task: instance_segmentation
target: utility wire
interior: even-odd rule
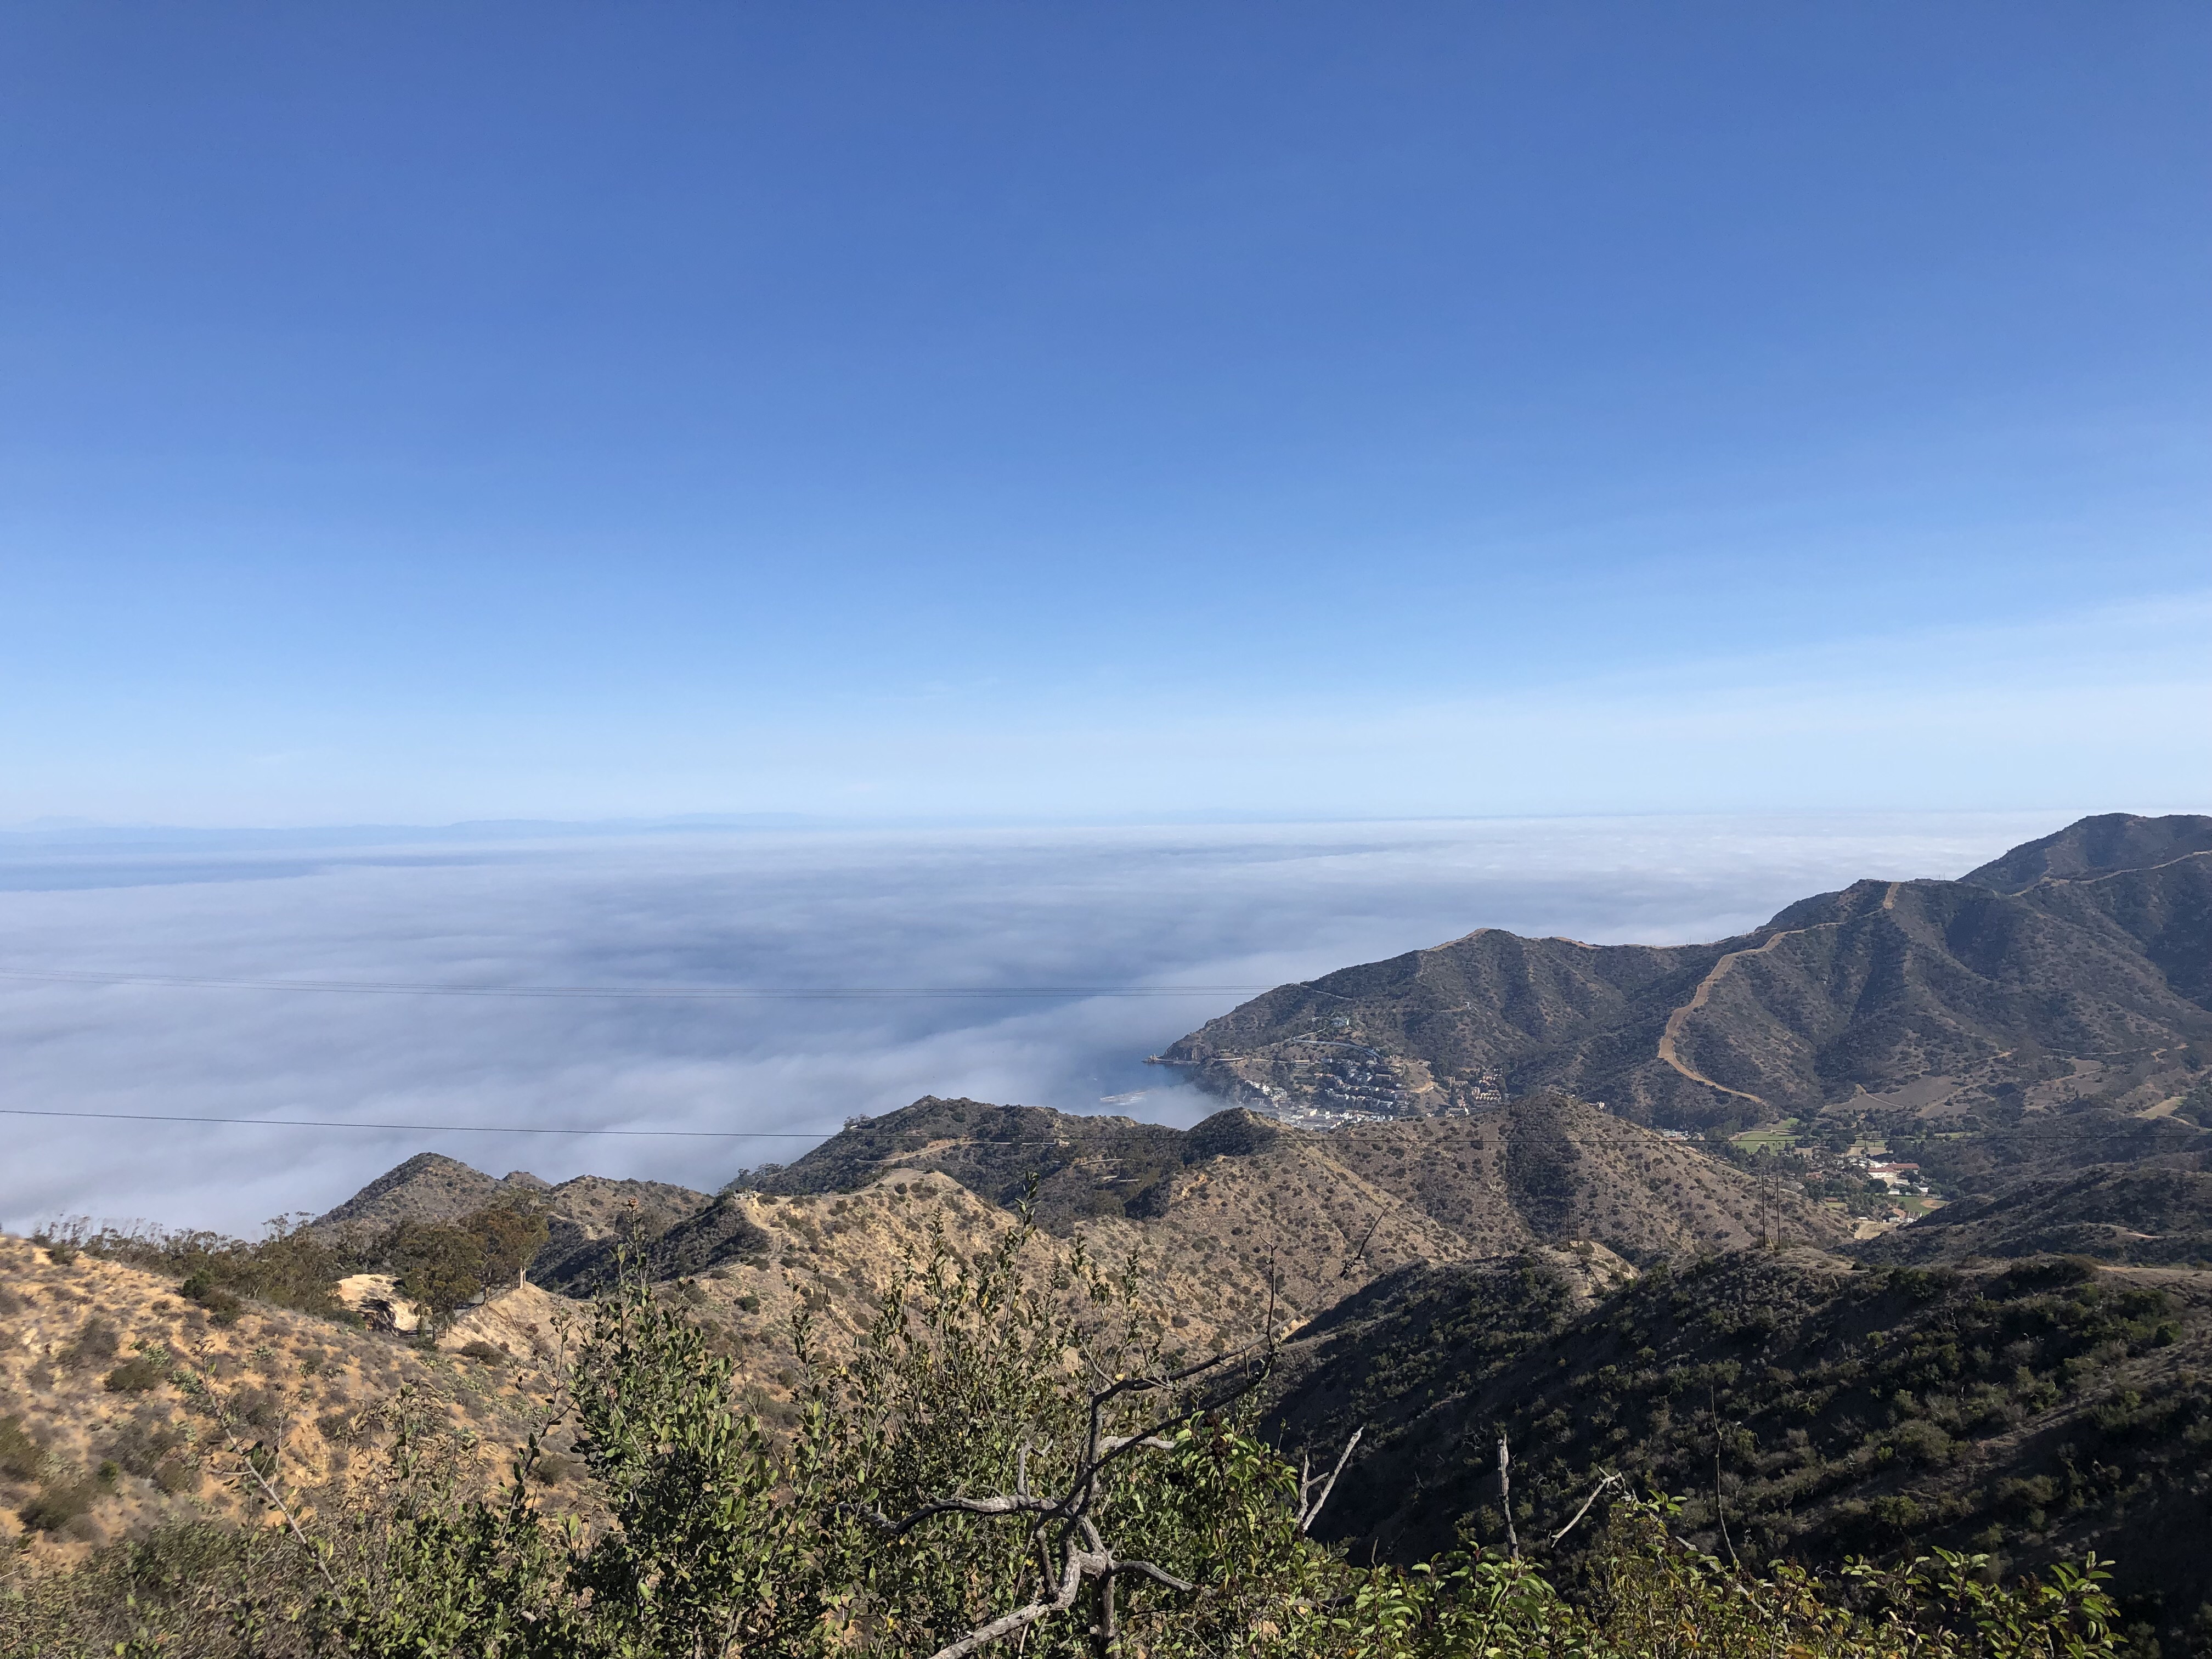
[[[378,994],[524,998],[665,999],[867,999],[871,998],[1009,999],[1073,997],[1182,997],[1255,993],[1277,988],[1258,985],[1121,987],[1077,986],[937,987],[779,987],[455,985],[416,982],[230,978],[62,970],[0,969],[0,980],[62,984],[139,986]]]
[[[744,1132],[501,1125],[471,1125],[74,1111],[52,1109],[0,1108],[0,1115],[98,1121],[143,1122],[471,1133],[750,1139],[827,1140],[843,1131],[825,1129],[791,1132]],[[1118,1135],[1130,1133],[1126,1128],[1076,1120],[1051,1136],[929,1138],[925,1130],[892,1132],[922,1137],[915,1146],[862,1148],[886,1155],[927,1152],[949,1146],[1060,1146],[1082,1133]],[[1697,1140],[1676,1140],[1654,1129],[1638,1136],[1581,1136],[1575,1139],[1576,1146],[1700,1146]],[[1463,1123],[1470,1118],[1404,1119],[1351,1121],[1336,1127],[1355,1133],[1409,1123]],[[1170,1129],[1170,1125],[1139,1124],[1140,1129]],[[1284,1127],[1301,1131],[1304,1126],[1285,1123]],[[1016,1107],[998,1109],[1048,1109]],[[865,1123],[854,1127],[865,1133]]]
[[[429,1133],[744,1139],[817,1139],[829,1138],[836,1131],[786,1132],[720,1132],[600,1127],[552,1127],[539,1126],[495,1126],[258,1118],[122,1113],[98,1113],[49,1109],[0,1108],[0,1115],[94,1121],[406,1131]]]
[[[45,1109],[0,1109],[0,1115],[89,1121],[406,1131],[422,1133],[702,1138],[735,1139],[825,1140],[842,1132],[829,1129],[794,1132],[726,1132],[580,1127],[472,1125],[122,1113],[101,1113]],[[1093,1127],[1085,1124],[1054,1136],[997,1138],[955,1137],[931,1138],[918,1130],[898,1133],[923,1135],[922,1145],[883,1149],[890,1153],[925,1152],[945,1146],[1042,1146],[1063,1144],[1070,1135]],[[1121,1133],[1125,1130],[1098,1125],[1103,1133]]]

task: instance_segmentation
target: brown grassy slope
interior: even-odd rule
[[[1140,1125],[1158,1170],[1136,1201],[1069,1220],[1037,1260],[1080,1246],[1104,1267],[1134,1260],[1140,1305],[1169,1344],[1197,1352],[1237,1344],[1313,1317],[1381,1275],[1589,1240],[1648,1260],[1747,1243],[1760,1199],[1752,1182],[1691,1150],[1573,1103],[1527,1103],[1483,1118],[1364,1126],[1332,1136],[1302,1133],[1235,1112],[1188,1133]],[[502,1292],[461,1319],[434,1356],[386,1336],[253,1304],[228,1328],[181,1300],[167,1279],[88,1255],[63,1267],[27,1243],[0,1244],[0,1414],[13,1414],[46,1451],[46,1486],[71,1486],[111,1460],[123,1467],[64,1537],[112,1536],[173,1514],[238,1511],[214,1482],[210,1422],[169,1380],[133,1395],[105,1389],[106,1375],[145,1347],[161,1351],[161,1376],[191,1361],[267,1422],[285,1415],[300,1478],[310,1487],[338,1492],[357,1453],[349,1422],[411,1380],[484,1438],[487,1479],[520,1436],[527,1394],[548,1384],[538,1370],[589,1310],[537,1285]],[[650,1260],[668,1261],[667,1291],[693,1306],[738,1359],[749,1400],[773,1419],[787,1411],[799,1373],[792,1323],[805,1312],[821,1349],[833,1355],[866,1329],[896,1274],[927,1256],[936,1239],[972,1261],[1016,1224],[1010,1209],[937,1170],[892,1165],[850,1191],[731,1193],[694,1211],[629,1209],[623,1183],[568,1182],[601,1206],[574,1211],[605,1235],[632,1227]],[[496,1182],[433,1164],[427,1173],[451,1203],[472,1207]],[[112,1334],[112,1352],[81,1352],[85,1326],[96,1318]],[[1,1500],[9,1515],[30,1503],[42,1482],[20,1478]],[[1072,1216],[1085,1169],[1124,1170],[1103,1155],[1062,1182]],[[1802,1237],[1832,1225],[1801,1204],[1789,1224]],[[505,1356],[489,1367],[452,1357],[481,1341]],[[416,1160],[380,1196],[424,1174]],[[848,1176],[861,1167],[833,1154],[824,1164]],[[657,1237],[652,1222],[674,1211],[679,1218]],[[1006,1176],[968,1165],[970,1180]]]
[[[779,1328],[790,1306],[781,1278],[789,1269],[836,1307],[871,1305],[902,1251],[915,1247],[925,1208],[971,1248],[1034,1189],[1038,1220],[1048,1231],[1119,1261],[1134,1251],[1147,1285],[1186,1342],[1238,1340],[1258,1332],[1272,1299],[1282,1319],[1309,1318],[1380,1274],[1413,1264],[1465,1261],[1589,1239],[1638,1261],[1743,1247],[1775,1225],[1791,1238],[1840,1241],[1838,1223],[1796,1194],[1762,1193],[1755,1181],[1686,1146],[1571,1099],[1530,1099],[1470,1117],[1352,1125],[1332,1134],[1299,1130],[1234,1109],[1190,1129],[934,1097],[847,1129],[753,1190],[659,1200],[628,1208],[635,1183],[570,1181],[550,1199],[583,1243],[552,1244],[532,1263],[532,1279],[568,1291],[605,1282],[621,1229],[653,1237],[655,1270],[717,1303],[751,1296],[766,1312],[739,1310],[735,1329]],[[472,1204],[499,1184],[414,1159],[365,1190],[386,1206],[410,1170],[426,1170],[453,1203]],[[934,1170],[930,1186],[901,1200],[876,1189]],[[360,1216],[370,1206],[355,1200],[331,1216]]]
[[[1080,1247],[1103,1267],[1134,1261],[1140,1310],[1170,1346],[1201,1352],[1308,1321],[1376,1279],[1431,1263],[1473,1263],[1520,1250],[1627,1271],[1602,1247],[1612,1243],[1646,1260],[1747,1243],[1760,1198],[1751,1182],[1692,1150],[1574,1103],[1525,1103],[1482,1119],[1383,1124],[1322,1136],[1231,1112],[1189,1133],[1138,1125],[1149,1180],[1126,1199],[1129,1164],[1081,1139],[1060,1176],[1061,1228],[1039,1241],[1035,1271]],[[464,1316],[432,1355],[386,1336],[253,1304],[228,1328],[182,1301],[167,1279],[88,1255],[61,1266],[27,1243],[0,1242],[0,1402],[46,1449],[45,1486],[79,1486],[106,1459],[122,1469],[46,1550],[145,1528],[167,1516],[246,1512],[212,1478],[225,1467],[205,1415],[169,1380],[135,1395],[108,1392],[101,1378],[143,1347],[203,1367],[262,1430],[283,1415],[298,1480],[333,1502],[375,1438],[359,1420],[409,1381],[482,1438],[483,1479],[495,1479],[588,1308],[537,1284],[503,1291]],[[573,1212],[602,1236],[634,1232],[646,1261],[664,1263],[665,1292],[690,1304],[737,1360],[746,1401],[772,1420],[787,1420],[800,1375],[793,1325],[804,1314],[818,1350],[833,1358],[866,1329],[895,1278],[939,1243],[974,1261],[1017,1224],[1012,1210],[939,1170],[854,1159],[834,1142],[817,1171],[867,1177],[848,1190],[732,1193],[685,1207],[629,1210],[623,1182],[567,1182],[600,1206]],[[1012,1166],[978,1165],[960,1137],[908,1136],[914,1164],[945,1156],[981,1186],[1012,1180]],[[432,1164],[431,1189],[465,1211],[502,1183]],[[94,1316],[113,1332],[113,1352],[73,1358]],[[25,1478],[0,1497],[9,1514],[32,1503],[42,1483]],[[426,1172],[415,1159],[374,1194],[386,1198]],[[489,1365],[457,1358],[471,1344],[487,1344],[504,1358]],[[1801,1235],[1832,1224],[1799,1205]],[[1019,1113],[1021,1121],[1050,1127],[1055,1113]]]
[[[1192,1129],[928,1097],[901,1111],[854,1125],[757,1188],[629,1210],[630,1183],[569,1182],[552,1192],[597,1233],[591,1272],[576,1272],[579,1252],[558,1258],[552,1288],[574,1291],[605,1279],[622,1229],[647,1242],[653,1270],[729,1327],[755,1383],[770,1391],[793,1363],[785,1331],[794,1306],[814,1305],[829,1338],[860,1328],[900,1263],[921,1249],[933,1224],[969,1256],[1012,1224],[1011,1211],[1034,1189],[1039,1223],[1104,1261],[1135,1260],[1147,1299],[1181,1343],[1194,1347],[1248,1340],[1261,1331],[1271,1305],[1283,1323],[1311,1317],[1377,1277],[1415,1264],[1463,1262],[1587,1240],[1640,1261],[1745,1247],[1765,1229],[1800,1239],[1840,1242],[1840,1223],[1796,1195],[1762,1192],[1756,1181],[1684,1145],[1571,1099],[1531,1099],[1472,1117],[1353,1125],[1333,1134],[1297,1131],[1242,1109],[1222,1113]],[[460,1180],[441,1163],[427,1172],[471,1203],[495,1183]],[[366,1189],[380,1198],[404,1188],[417,1158]],[[592,1214],[566,1194],[601,1197]],[[544,1279],[550,1249],[532,1267],[533,1282]],[[332,1216],[362,1213],[358,1200]]]
[[[1015,1218],[937,1173],[895,1170],[860,1193],[790,1198],[756,1194],[732,1194],[718,1202],[758,1245],[732,1249],[665,1283],[668,1290],[718,1330],[737,1360],[750,1405],[773,1419],[790,1402],[800,1370],[792,1331],[794,1315],[808,1313],[818,1352],[833,1358],[872,1322],[881,1297],[904,1267],[926,1261],[936,1235],[964,1260],[975,1261],[995,1245]]]
[[[874,1322],[883,1297],[902,1272],[925,1263],[939,1239],[964,1261],[977,1261],[1018,1224],[1014,1212],[973,1193],[939,1170],[890,1169],[853,1192],[790,1194],[738,1191],[719,1198],[708,1218],[730,1241],[725,1250],[691,1261],[663,1284],[726,1334],[754,1403],[771,1412],[787,1401],[799,1368],[791,1331],[795,1315],[808,1314],[819,1352],[833,1358]],[[1104,1217],[1080,1224],[1066,1237],[1042,1236],[1028,1260],[1039,1274],[1081,1249],[1103,1271],[1119,1275],[1134,1250],[1139,1310],[1171,1346],[1200,1351],[1256,1338],[1268,1305],[1261,1228],[1243,1229],[1252,1205],[1233,1172],[1219,1184],[1202,1183],[1170,1229]],[[527,1291],[465,1316],[447,1343],[503,1334],[515,1308],[575,1308],[577,1304]],[[1275,1301],[1279,1322],[1286,1324],[1342,1292],[1314,1275],[1310,1292],[1286,1283]],[[1421,1237],[1437,1248],[1449,1248],[1449,1239],[1431,1228]],[[641,1254],[649,1261],[660,1253],[660,1241],[645,1241]],[[1394,1251],[1404,1247],[1403,1229],[1389,1236]],[[1360,1190],[1346,1195],[1370,1206],[1375,1196]],[[1372,1211],[1346,1209],[1346,1220]]]
[[[592,1312],[588,1304],[534,1285],[505,1289],[461,1316],[429,1353],[394,1337],[252,1303],[228,1327],[179,1297],[171,1279],[86,1254],[63,1266],[26,1241],[0,1237],[0,1417],[13,1416],[44,1451],[37,1475],[0,1479],[0,1534],[24,1534],[18,1512],[48,1491],[82,1489],[93,1498],[86,1513],[55,1534],[35,1534],[33,1548],[69,1554],[101,1540],[142,1534],[168,1518],[260,1516],[222,1482],[232,1468],[210,1414],[167,1374],[202,1370],[258,1437],[283,1418],[288,1472],[317,1504],[343,1501],[351,1482],[377,1468],[377,1449],[388,1440],[375,1412],[411,1383],[441,1419],[477,1437],[477,1477],[486,1486],[500,1480]],[[792,1319],[807,1311],[818,1349],[832,1358],[866,1328],[901,1264],[926,1259],[936,1237],[970,1261],[994,1246],[1015,1219],[934,1172],[895,1173],[866,1193],[790,1200],[745,1194],[732,1201],[744,1224],[763,1245],[662,1286],[699,1316],[738,1362],[745,1402],[771,1420],[787,1420],[799,1376]],[[150,1346],[165,1379],[143,1392],[116,1394],[102,1386],[107,1372]],[[94,1319],[112,1333],[115,1352],[75,1364],[73,1349]],[[558,1502],[591,1512],[587,1485],[556,1493]],[[469,1359],[460,1351],[480,1343],[501,1354],[491,1364]],[[121,1463],[110,1489],[95,1479],[103,1460]],[[1210,1342],[1214,1326],[1201,1320],[1182,1340]],[[1163,1330],[1169,1314],[1156,1286],[1146,1291]],[[570,1449],[568,1432],[557,1430],[548,1443],[560,1454]]]
[[[1758,1225],[1760,1196],[1753,1182],[1686,1146],[1572,1103],[1523,1103],[1490,1120],[1385,1124],[1329,1136],[1293,1131],[1245,1113],[1228,1113],[1191,1132],[967,1103],[928,1101],[842,1134],[779,1177],[779,1184],[821,1190],[727,1193],[642,1243],[647,1258],[695,1306],[726,1329],[761,1402],[785,1401],[796,1365],[787,1330],[795,1310],[813,1309],[820,1340],[833,1347],[864,1328],[900,1265],[926,1254],[933,1227],[971,1260],[1003,1234],[1029,1182],[1022,1164],[1044,1163],[1064,1250],[1079,1241],[1096,1261],[1117,1266],[1134,1257],[1143,1300],[1176,1344],[1197,1350],[1256,1338],[1273,1309],[1279,1325],[1310,1318],[1379,1275],[1417,1263],[1466,1261],[1586,1237],[1642,1259],[1744,1245]],[[524,1300],[504,1299],[464,1320],[450,1340],[504,1334]],[[1798,1236],[1830,1237],[1835,1224],[1799,1200],[1787,1212]],[[1133,1162],[1149,1176],[1132,1202],[1114,1196]],[[1111,1151],[1123,1134],[1137,1142],[1140,1160]]]
[[[144,1530],[167,1519],[256,1514],[222,1482],[234,1464],[210,1412],[171,1377],[198,1371],[234,1413],[250,1437],[264,1438],[283,1422],[287,1473],[324,1502],[342,1501],[349,1480],[383,1435],[362,1413],[412,1382],[440,1418],[480,1436],[487,1478],[520,1437],[536,1377],[521,1347],[515,1364],[489,1366],[413,1352],[391,1337],[252,1303],[227,1327],[179,1297],[169,1279],[87,1255],[63,1266],[27,1241],[0,1236],[0,1417],[10,1417],[42,1450],[38,1471],[0,1472],[0,1535],[20,1538],[27,1530],[19,1512],[44,1493],[79,1492],[89,1506],[58,1532],[35,1534],[35,1547],[64,1552]],[[103,1382],[118,1366],[143,1357],[158,1379],[144,1389],[113,1392]],[[97,1475],[104,1462],[117,1466],[106,1484]]]
[[[1115,1120],[1074,1119],[1051,1111],[930,1098],[848,1130],[771,1179],[784,1192],[833,1191],[893,1166],[940,1168],[1000,1205],[1012,1204],[1036,1178],[1040,1218],[1061,1232],[1084,1228],[1103,1248],[1136,1249],[1188,1299],[1187,1313],[1237,1321],[1265,1302],[1267,1265],[1272,1258],[1284,1301],[1298,1314],[1314,1314],[1381,1273],[1415,1262],[1460,1261],[1509,1254],[1528,1246],[1589,1238],[1638,1260],[1745,1247],[1758,1237],[1764,1215],[1789,1237],[1838,1243],[1838,1222],[1793,1194],[1763,1194],[1755,1180],[1682,1144],[1573,1100],[1547,1097],[1465,1117],[1355,1124],[1330,1133],[1297,1130],[1234,1108],[1186,1132]]]
[[[1498,1255],[1535,1243],[1595,1239],[1635,1260],[1734,1250],[1756,1243],[1763,1227],[1805,1242],[1840,1242],[1846,1235],[1838,1220],[1793,1193],[1763,1192],[1758,1180],[1695,1149],[1577,1100],[1540,1097],[1465,1118],[1348,1125],[1322,1139],[1332,1158],[1465,1239],[1467,1256]]]

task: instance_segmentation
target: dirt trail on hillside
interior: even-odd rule
[[[1678,1040],[1691,1015],[1705,1006],[1717,985],[1739,959],[1765,953],[1786,939],[1844,925],[1839,921],[1777,933],[1757,946],[1723,955],[1699,983],[1688,1001],[1670,1012],[1658,1044],[1657,1058],[1690,1080],[1732,1097],[1750,1101],[1767,1110],[1774,1109],[1770,1103],[1759,1096],[1721,1084],[1698,1071],[1679,1055]],[[1893,909],[1899,884],[1889,883],[1881,904],[1884,910]]]

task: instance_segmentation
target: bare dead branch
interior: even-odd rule
[[[934,1516],[950,1513],[1004,1515],[1024,1513],[1050,1515],[1058,1511],[1063,1505],[1053,1499],[1021,1495],[976,1498],[956,1498],[933,1501],[895,1522],[871,1507],[849,1504],[838,1505],[840,1510],[856,1514],[896,1539]]]
[[[1191,1416],[1207,1412],[1218,1412],[1259,1386],[1273,1369],[1271,1364],[1243,1380],[1235,1389],[1203,1406],[1179,1411],[1160,1419],[1137,1436],[1128,1437],[1115,1449],[1097,1453],[1078,1474],[1071,1491],[1071,1500],[1075,1492],[1088,1492],[1099,1473],[1135,1447],[1141,1447],[1160,1437],[1164,1431]],[[1098,1443],[1094,1429],[1093,1447]]]
[[[1498,1443],[1498,1472],[1500,1492],[1500,1507],[1504,1515],[1510,1551],[1512,1557],[1517,1559],[1519,1555],[1518,1542],[1511,1510],[1510,1473],[1510,1449],[1507,1437],[1501,1431]]]
[[[1194,1591],[1198,1588],[1195,1583],[1184,1580],[1167,1572],[1152,1562],[1139,1559],[1124,1559],[1113,1564],[1109,1571],[1114,1573],[1134,1573],[1147,1577],[1170,1589],[1186,1593]]]
[[[1139,1375],[1117,1380],[1092,1395],[1090,1404],[1089,1455],[1086,1462],[1097,1459],[1102,1415],[1104,1408],[1113,1399],[1127,1393],[1153,1392],[1166,1389],[1249,1354],[1255,1349],[1273,1345],[1256,1341],[1237,1349],[1228,1350],[1172,1372],[1157,1376]]]
[[[1607,1473],[1568,1523],[1552,1536],[1551,1542],[1556,1546],[1584,1517],[1599,1496],[1614,1484],[1622,1480],[1622,1477],[1614,1473]]]
[[[1180,1593],[1194,1592],[1198,1586],[1147,1560],[1117,1561],[1089,1511],[1098,1498],[1101,1477],[1115,1462],[1143,1449],[1173,1450],[1168,1430],[1199,1413],[1219,1410],[1258,1386],[1273,1370],[1273,1328],[1263,1340],[1165,1373],[1116,1378],[1091,1395],[1083,1455],[1059,1498],[1032,1494],[1029,1483],[1030,1441],[1025,1435],[1018,1449],[1013,1494],[934,1499],[896,1522],[869,1505],[840,1504],[894,1540],[934,1516],[951,1513],[1029,1516],[1030,1543],[1037,1552],[1040,1581],[1051,1582],[1054,1549],[1060,1557],[1056,1589],[971,1631],[933,1655],[930,1659],[962,1659],[997,1639],[1020,1632],[1025,1647],[1028,1629],[1039,1620],[1073,1607],[1086,1578],[1098,1581],[1098,1620],[1093,1632],[1112,1644],[1118,1633],[1115,1579],[1123,1575],[1144,1577]],[[1258,1350],[1266,1361],[1203,1406],[1184,1403],[1136,1435],[1108,1437],[1102,1432],[1106,1407],[1121,1395],[1165,1391],[1225,1366],[1248,1360]],[[1047,1531],[1057,1535],[1048,1547]]]
[[[1353,1254],[1346,1259],[1340,1268],[1340,1279],[1348,1279],[1352,1271],[1363,1259],[1382,1217],[1382,1211],[1378,1208]]]
[[[255,1447],[246,1446],[235,1428],[228,1403],[216,1391],[212,1367],[204,1350],[196,1355],[196,1370],[201,1392],[240,1474],[257,1489],[263,1501],[282,1518],[290,1534],[313,1561],[326,1585],[335,1589],[337,1584],[322,1552],[309,1540],[294,1509],[279,1488],[254,1461]],[[289,1414],[279,1418],[272,1441],[268,1443],[272,1467],[281,1477],[284,1440],[291,1420]]]
[[[1297,1531],[1306,1534],[1332,1492],[1335,1484],[1364,1434],[1364,1428],[1356,1429],[1346,1443],[1334,1468],[1321,1485],[1317,1495],[1311,1495],[1311,1483],[1302,1462],[1299,1487],[1299,1508],[1297,1515]]]
[[[1074,1603],[1087,1568],[1092,1568],[1092,1559],[1080,1550],[1069,1552],[1056,1594],[1048,1600],[1037,1600],[976,1628],[931,1656],[931,1659],[962,1659],[990,1643],[1023,1629],[1049,1614],[1067,1610]]]

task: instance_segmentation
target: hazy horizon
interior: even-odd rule
[[[1441,942],[1483,925],[1590,939],[1678,942],[1740,933],[1796,898],[1865,876],[1953,875],[2068,820],[2054,813],[1620,816],[1459,822],[596,834],[349,842],[324,835],[200,836],[173,849],[34,838],[0,843],[0,1048],[11,1055],[7,1106],[88,1112],[831,1133],[847,1115],[885,1111],[929,1092],[1188,1122],[1218,1107],[1142,1060],[1248,994],[1215,990],[1172,997],[725,1001],[475,997],[269,989],[265,981],[490,987],[1264,987]],[[711,1189],[744,1167],[796,1155],[811,1139],[777,1145],[122,1123],[9,1116],[0,1224],[17,1231],[58,1212],[246,1231],[281,1211],[325,1209],[413,1152],[434,1150],[497,1173],[639,1175]]]

